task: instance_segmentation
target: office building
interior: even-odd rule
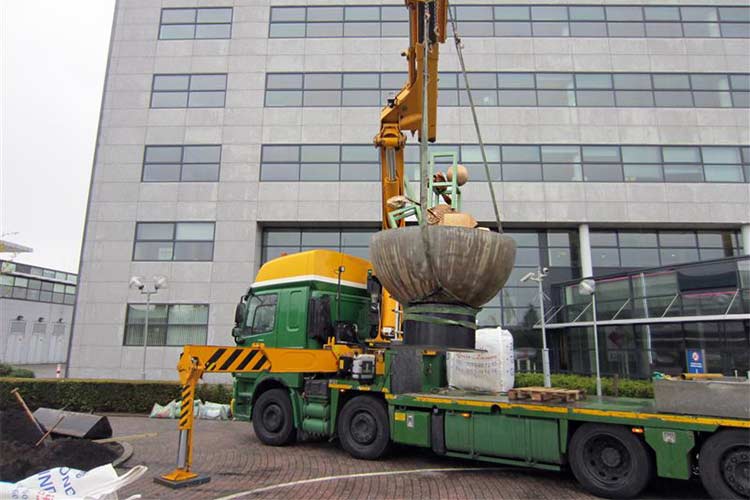
[[[269,2],[254,0],[118,0],[116,7],[84,239],[69,376],[139,378],[143,352],[144,297],[127,285],[131,276],[166,276],[169,285],[153,296],[146,360],[148,378],[171,379],[183,343],[231,344],[234,308],[262,261],[281,254],[321,246],[366,256],[369,234],[379,227],[381,213],[378,158],[371,142],[379,127],[379,111],[388,95],[405,82],[406,12],[401,2]],[[520,277],[539,266],[551,268],[547,284],[587,276],[750,253],[750,8],[741,0],[667,3],[637,0],[624,3],[457,3],[454,11],[465,47],[466,62],[505,230],[519,242],[516,268],[504,292],[482,312],[482,322],[501,323],[515,334],[518,348],[537,346],[533,327],[535,289],[518,282]],[[464,209],[488,225],[494,217],[455,47],[451,40],[441,47],[437,151],[456,151],[472,176],[464,191]],[[407,146],[407,165],[413,180],[417,150]],[[747,341],[748,321],[741,325]]]

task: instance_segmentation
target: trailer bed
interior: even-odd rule
[[[442,409],[488,412],[497,411],[507,414],[515,414],[548,418],[561,418],[572,420],[606,421],[610,423],[622,423],[632,425],[646,425],[664,427],[689,428],[695,430],[712,431],[719,427],[750,428],[750,420],[702,415],[685,415],[661,412],[657,410],[653,399],[587,396],[586,399],[571,402],[551,401],[513,400],[504,393],[483,393],[451,389],[442,389],[431,393],[408,393],[391,396],[391,404],[414,406],[436,406]]]

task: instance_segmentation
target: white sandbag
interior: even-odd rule
[[[162,406],[155,402],[149,416],[151,418],[176,418],[178,410],[176,406],[176,401],[173,400],[166,405]]]
[[[181,401],[173,400],[164,406],[155,403],[149,416],[151,418],[170,418],[175,419],[179,416],[181,408]],[[203,403],[198,399],[194,399],[193,410],[194,417],[198,418],[200,414],[200,407]]]
[[[513,338],[510,332],[501,328],[496,328],[484,328],[476,330],[476,348],[486,352],[449,352],[447,358],[447,368],[448,384],[452,387],[464,390],[496,392],[506,392],[514,387],[514,361]]]
[[[200,405],[198,414],[198,418],[212,420],[228,420],[230,411],[229,406],[230,405],[210,402],[207,402]]]
[[[63,467],[54,468],[36,474],[14,484],[10,483],[0,482],[0,498],[51,500],[65,499],[104,500],[118,500],[117,490],[137,480],[147,471],[147,467],[140,465],[134,467],[120,477],[110,463],[85,472],[80,470]],[[141,495],[133,495],[126,500],[139,499]]]

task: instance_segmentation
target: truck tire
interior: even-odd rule
[[[610,498],[630,498],[639,494],[650,481],[654,471],[652,457],[645,443],[624,427],[613,425],[585,424],[576,430],[569,444],[568,457],[571,469],[578,482],[588,491],[598,496]]]
[[[375,460],[383,456],[387,451],[390,444],[390,436],[388,415],[384,404],[379,400],[370,396],[356,396],[347,402],[339,415],[337,428],[342,447],[352,456],[359,459]]]
[[[750,499],[750,433],[744,430],[733,429],[720,431],[710,437],[701,447],[699,455],[699,469],[701,482],[713,499]]]
[[[254,405],[252,419],[254,431],[262,443],[272,446],[283,446],[293,442],[296,436],[292,408],[288,393],[283,389],[277,388],[268,390],[259,396]]]

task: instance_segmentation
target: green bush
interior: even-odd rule
[[[16,368],[10,365],[0,363],[0,377],[30,378],[35,378],[34,372],[30,370],[22,368]]]
[[[8,376],[16,378],[35,378],[35,373],[31,370],[20,368],[13,368]]]
[[[16,387],[32,410],[42,406],[52,408],[63,408],[72,411],[80,411],[136,413],[149,413],[154,403],[164,404],[180,397],[179,383],[164,381],[160,382],[87,379],[46,379],[0,378],[0,410],[18,407],[15,398],[9,394]],[[199,384],[196,397],[201,400],[228,404],[231,397],[231,386],[216,384]]]
[[[552,374],[551,378],[552,386],[556,387],[574,389],[585,389],[588,394],[596,394],[596,384],[595,377],[577,375],[557,374]],[[653,398],[653,387],[651,382],[647,380],[619,379],[619,396],[624,397],[647,398]],[[516,373],[515,378],[515,387],[543,386],[543,374],[539,373]],[[608,377],[602,377],[602,391],[603,395],[615,396],[613,379]]]

